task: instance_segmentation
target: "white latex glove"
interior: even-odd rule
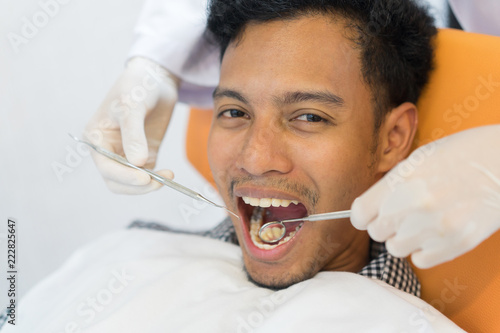
[[[500,124],[472,129],[458,133],[421,147],[387,174],[353,203],[351,219],[353,225],[358,229],[367,230],[372,239],[381,242],[385,241],[388,252],[397,257],[405,257],[411,254],[412,261],[417,267],[428,268],[453,259],[474,248],[500,228]]]
[[[166,131],[174,106],[177,101],[177,93],[179,80],[162,67],[150,60],[143,58],[137,57],[130,60],[120,77],[108,93],[100,107],[87,125],[84,136],[93,143],[123,156],[133,164],[151,169],[155,166],[158,149]],[[109,189],[116,193],[127,194],[143,194],[160,188],[161,184],[153,180],[145,173],[122,165],[92,151],[92,156]],[[173,179],[173,173],[169,170],[156,171],[166,177]]]

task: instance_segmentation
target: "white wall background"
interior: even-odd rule
[[[225,215],[212,207],[187,217],[180,209],[187,206],[195,208],[191,200],[166,188],[151,194],[140,196],[122,196],[111,193],[106,187],[88,155],[72,161],[73,172],[63,174],[60,182],[51,165],[55,162],[67,165],[68,150],[75,150],[76,145],[66,133],[70,132],[79,136],[87,121],[97,108],[123,67],[132,39],[132,29],[144,0],[130,0],[125,3],[118,0],[100,0],[72,1],[60,6],[59,12],[27,43],[19,46],[19,53],[14,50],[8,40],[9,32],[21,34],[24,18],[31,20],[41,9],[38,0],[7,0],[0,3],[0,232],[5,233],[8,217],[15,218],[18,224],[18,254],[19,272],[18,291],[22,296],[34,284],[59,266],[77,248],[103,234],[126,226],[135,219],[157,221],[193,230],[211,227]],[[174,170],[178,183],[196,187],[208,196],[206,184],[185,159],[184,146],[185,125],[188,113],[186,106],[180,106],[175,112],[165,141],[161,149],[158,166]],[[6,272],[5,235],[0,241],[0,278]],[[0,283],[0,303],[6,299],[5,288]]]
[[[101,235],[126,226],[135,219],[160,222],[192,230],[206,229],[220,221],[225,215],[214,208],[205,208],[188,218],[180,212],[183,207],[194,207],[191,200],[165,189],[143,196],[119,196],[108,191],[89,156],[82,156],[81,161],[72,160],[72,172],[64,174],[61,182],[53,169],[54,162],[67,165],[68,151],[75,150],[76,144],[68,137],[67,132],[79,135],[122,69],[132,40],[132,29],[144,0],[88,0],[84,1],[66,0],[67,4],[61,5],[57,13],[16,51],[8,40],[9,33],[20,34],[26,20],[33,21],[33,17],[42,11],[41,4],[52,0],[5,0],[0,3],[0,234],[0,302],[1,308],[6,300],[5,284],[6,261],[5,232],[8,217],[14,218],[18,225],[18,291],[21,296],[35,283],[57,268],[77,248]],[[160,153],[158,167],[174,169],[178,182],[198,189],[207,195],[211,194],[203,180],[186,161],[184,153],[184,140],[187,111],[186,106],[178,106]],[[442,0],[435,0],[436,14],[442,7]]]

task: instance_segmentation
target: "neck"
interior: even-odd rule
[[[331,264],[323,268],[324,271],[344,271],[357,273],[370,262],[370,239],[366,231],[357,231],[363,233],[357,237],[354,237],[352,242],[349,243],[344,250],[340,252],[338,256],[333,260]]]

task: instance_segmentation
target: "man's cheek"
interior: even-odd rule
[[[215,166],[213,162],[215,160],[213,155],[214,155],[213,149],[214,143],[213,144],[212,134],[210,134],[208,138],[207,147],[207,154],[209,165],[213,173],[213,170]]]
[[[218,134],[211,134],[209,137],[207,149],[209,165],[215,180],[219,179],[222,175],[223,166],[225,162],[224,161],[224,155],[222,154],[224,151],[224,147],[219,138]]]

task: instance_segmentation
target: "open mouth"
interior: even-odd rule
[[[245,224],[248,229],[253,244],[260,249],[269,250],[273,249],[288,242],[296,236],[303,224],[303,222],[286,223],[286,232],[283,238],[277,242],[270,244],[262,241],[259,235],[259,230],[263,224],[273,221],[279,221],[287,219],[291,219],[304,217],[308,215],[306,207],[299,201],[269,198],[263,198],[241,197],[240,204],[240,213],[244,216]],[[275,235],[283,233],[279,228],[272,228],[261,236],[267,240],[271,240],[276,239]]]

